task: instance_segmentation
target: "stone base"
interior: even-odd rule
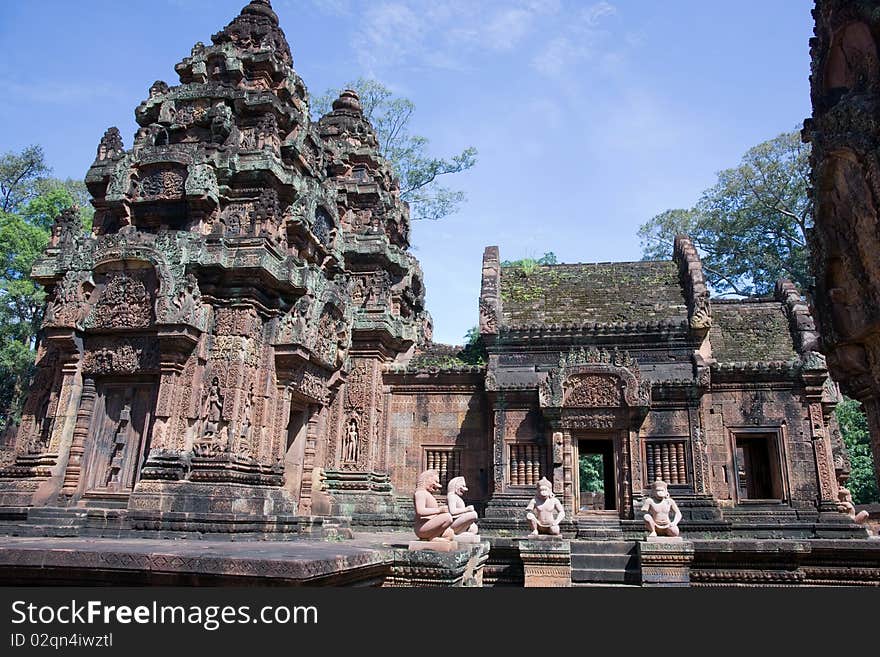
[[[455,535],[455,541],[462,544],[467,544],[480,543],[482,539],[479,534],[467,533],[463,533]]]
[[[647,587],[684,587],[690,585],[690,567],[694,558],[694,544],[679,537],[655,537],[658,538],[670,538],[679,540],[651,541],[643,541],[638,544],[641,564],[642,584]]]
[[[429,541],[420,541],[412,541],[408,543],[408,550],[412,551],[427,550],[439,552],[451,552],[459,550],[459,546],[457,541],[449,541],[445,540],[439,541],[435,540]]]
[[[682,536],[648,536],[646,539],[647,542],[666,543],[679,543],[683,542]]]
[[[519,552],[523,565],[525,587],[571,587],[571,553],[570,542],[557,536],[542,535],[519,541]]]
[[[393,561],[390,572],[382,586],[389,587],[481,587],[483,583],[483,569],[489,554],[489,541],[465,545],[459,549],[447,552],[442,552],[422,546],[435,543],[431,541],[415,541],[409,544],[410,549],[398,549],[394,551]],[[423,544],[420,548],[413,549],[413,544]]]
[[[34,505],[34,498],[38,490],[45,479],[40,479],[32,478],[30,479],[8,479],[0,480],[0,506],[7,507],[25,507]]]

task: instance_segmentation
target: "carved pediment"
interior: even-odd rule
[[[637,363],[625,352],[581,348],[572,350],[560,358],[559,366],[550,371],[539,387],[539,401],[543,408],[635,408],[650,406],[650,382],[642,381]]]

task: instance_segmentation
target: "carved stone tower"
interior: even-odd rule
[[[131,150],[126,150],[116,127],[106,131],[86,179],[96,209],[93,233],[84,235],[74,213],[64,213],[56,224],[50,247],[34,268],[33,277],[47,288],[49,302],[39,346],[36,376],[18,436],[15,462],[0,474],[0,503],[26,506],[39,504],[126,507],[135,528],[236,530],[231,514],[249,516],[257,523],[248,531],[277,527],[281,517],[310,513],[313,488],[323,464],[338,479],[355,480],[355,490],[374,495],[388,492],[382,432],[381,365],[408,351],[422,333],[424,292],[418,263],[408,254],[409,213],[355,94],[346,91],[319,125],[310,122],[306,87],[293,69],[290,49],[268,0],[252,0],[232,22],[176,65],[179,85],[156,81],[135,113],[139,127]]]

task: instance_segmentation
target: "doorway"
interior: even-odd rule
[[[284,460],[284,482],[283,486],[299,503],[300,497],[304,464],[305,448],[309,418],[309,408],[291,403]]]
[[[779,500],[783,497],[777,446],[775,434],[766,433],[742,433],[735,436],[735,457],[737,493],[740,500]]]
[[[85,496],[109,499],[127,498],[137,481],[149,450],[149,442],[156,397],[156,385],[149,382],[110,382],[98,384],[83,471]]]
[[[578,478],[579,484],[577,509],[579,513],[590,513],[617,510],[617,490],[615,456],[613,439],[609,438],[602,439],[587,439],[578,441]]]

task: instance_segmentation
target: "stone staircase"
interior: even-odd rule
[[[114,537],[127,528],[124,510],[110,509],[48,507],[33,507],[26,510],[26,517],[0,519],[0,534],[15,536],[73,537],[84,536],[107,536]]]
[[[571,578],[573,586],[616,586],[633,585],[637,586],[641,584],[641,572],[637,540],[630,540],[629,533],[622,525],[619,517],[608,515],[597,515],[576,518],[577,533],[576,538],[571,540]]]
[[[611,586],[632,585],[639,586],[641,582],[641,572],[637,541],[587,540],[571,540],[571,578],[573,586]]]

